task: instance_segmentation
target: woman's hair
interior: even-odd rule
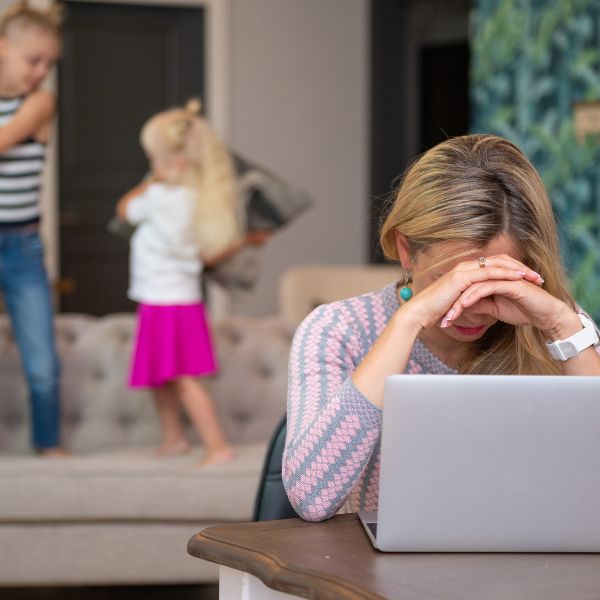
[[[64,16],[64,10],[62,5],[53,2],[47,10],[29,6],[28,0],[22,0],[9,7],[0,17],[0,38],[9,35],[15,31],[25,30],[31,27],[36,27],[54,35],[59,38]]]
[[[198,196],[195,213],[197,238],[202,255],[208,258],[217,254],[239,239],[242,229],[236,203],[237,189],[235,170],[229,153],[224,144],[205,119],[200,116],[200,101],[191,99],[185,107],[166,111],[152,117],[143,127],[141,133],[141,144],[148,155],[160,159],[180,152],[186,164],[183,182],[196,188]]]
[[[549,199],[538,173],[518,148],[507,140],[493,135],[468,135],[449,139],[429,150],[413,163],[404,176],[381,230],[381,244],[387,259],[399,260],[394,233],[399,232],[406,236],[412,257],[437,244],[465,243],[474,249],[483,247],[502,234],[510,238],[519,250],[524,264],[544,276],[544,290],[574,308],[575,304],[568,290],[567,280],[561,261],[555,221]],[[522,374],[562,373],[561,365],[549,357],[542,332],[530,326],[511,326],[498,321],[478,343],[471,357],[459,370],[467,373]],[[457,259],[456,255],[449,252],[441,264]]]

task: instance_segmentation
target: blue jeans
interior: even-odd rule
[[[7,309],[11,319],[13,332],[20,354],[30,396],[33,444],[38,450],[60,445],[59,375],[59,363],[55,345],[52,301],[43,259],[43,245],[36,231],[0,230],[0,288],[3,292]]]

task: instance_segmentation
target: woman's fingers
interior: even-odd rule
[[[500,320],[505,320],[509,316],[508,322],[516,324],[516,321],[510,320],[517,318],[520,322],[523,318],[528,322],[532,319],[537,320],[546,309],[542,299],[549,296],[536,285],[523,279],[515,281],[501,280],[489,280],[474,284],[463,292],[443,318],[440,326],[444,328],[449,326],[451,322],[459,318],[464,311],[470,308],[475,312],[489,314]],[[504,314],[505,309],[510,312]]]
[[[483,298],[498,294],[506,296],[516,300],[522,292],[522,286],[515,286],[514,281],[489,281],[472,286],[463,292],[456,303],[465,308],[469,308]]]
[[[543,285],[544,281],[540,274],[525,265],[521,262],[507,255],[496,255],[498,256],[484,257],[484,262],[485,266],[482,270],[491,267],[501,267],[525,272],[524,273],[524,278],[529,281],[539,286]],[[475,263],[477,268],[481,268],[479,259]]]
[[[450,296],[449,308],[445,310],[445,315],[442,320],[441,327],[447,327],[449,321],[458,317],[463,311],[463,307],[460,302],[466,291],[472,288],[476,285],[488,281],[518,281],[523,279],[526,273],[521,270],[516,270],[499,267],[487,266],[485,268],[464,270],[456,270],[452,272],[448,282],[451,287],[449,289]],[[433,317],[436,321],[441,317]]]
[[[447,327],[450,320],[455,319],[463,312],[463,306],[459,301],[464,297],[463,293],[473,285],[489,281],[514,281],[525,280],[537,286],[543,285],[543,280],[538,273],[524,265],[519,261],[508,255],[494,255],[483,259],[471,260],[462,262],[440,279],[430,289],[431,294],[425,294],[422,298],[425,302],[422,307],[427,307],[421,322],[426,324],[438,322],[441,317],[443,327]]]
[[[478,304],[478,308],[487,307],[486,299],[490,299],[489,304],[494,305],[496,304],[490,300],[492,296],[502,296],[511,300],[517,300],[522,297],[530,284],[522,276],[520,280],[489,280],[473,284],[462,293],[442,320],[441,325],[442,328],[449,326],[450,321],[456,320],[465,310]],[[534,290],[537,288],[532,286],[530,289]],[[488,312],[486,309],[478,312]]]
[[[491,266],[487,266],[481,269],[459,270],[453,272],[451,278],[458,284],[461,294],[471,286],[477,283],[489,280],[507,280],[511,281],[523,279],[528,274],[524,271],[510,268]]]

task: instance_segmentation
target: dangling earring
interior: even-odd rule
[[[400,289],[399,294],[403,301],[407,301],[411,299],[413,295],[413,291],[408,285],[412,280],[412,275],[406,269],[404,272],[404,278],[402,283],[402,287]]]

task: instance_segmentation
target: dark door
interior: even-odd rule
[[[423,45],[420,50],[420,101],[421,105],[420,120],[420,144],[423,151],[432,147],[450,137],[467,134],[469,126],[469,79],[468,75],[470,55],[468,42],[466,41],[441,44]]]
[[[469,50],[467,35],[470,0],[371,0],[371,199],[371,247],[370,258],[372,262],[383,262],[378,240],[380,224],[392,196],[391,191],[399,182],[399,178],[415,157],[447,137],[468,133],[469,126],[469,90],[468,86]],[[445,32],[446,20],[451,18],[461,32],[448,41],[440,32]]]
[[[96,315],[132,310],[134,305],[126,297],[128,281],[128,243],[107,231],[107,223],[114,214],[115,204],[121,194],[138,182],[147,171],[147,163],[139,145],[139,131],[145,120],[159,110],[182,103],[189,98],[203,96],[204,19],[202,8],[172,8],[67,2],[64,56],[59,69],[59,166],[60,244],[60,308],[62,312],[81,312]]]

